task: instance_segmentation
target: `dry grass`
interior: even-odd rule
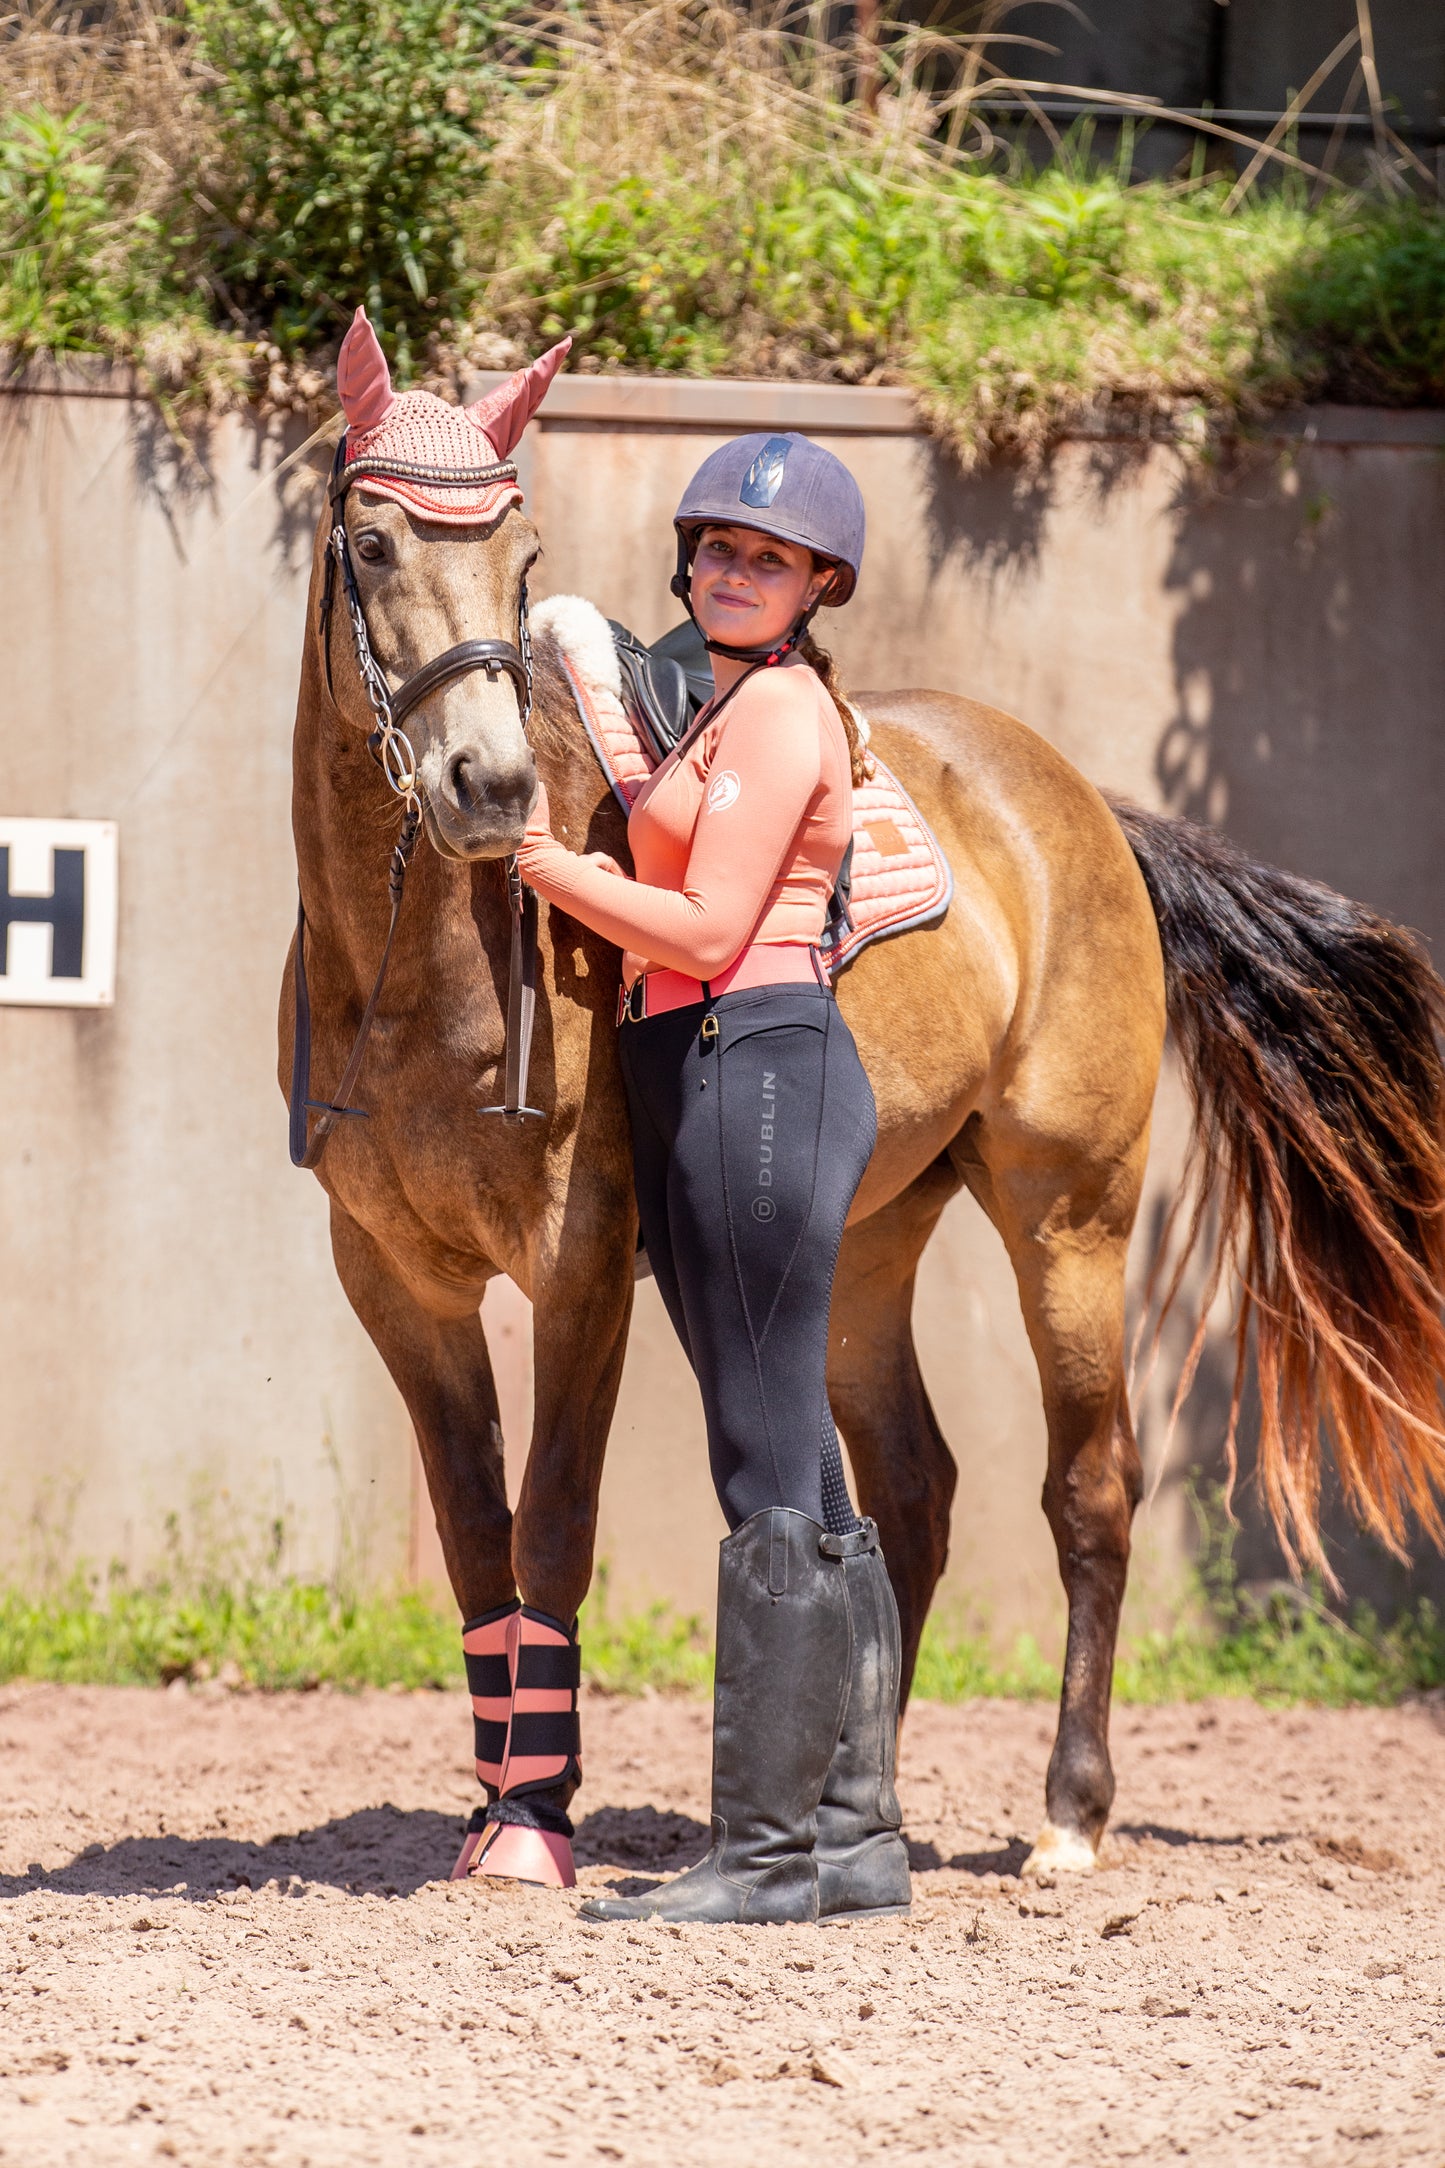
[[[216,154],[206,95],[208,81],[183,18],[149,0],[106,0],[101,7],[75,5],[73,0],[22,0],[0,20],[0,120],[11,143],[21,131],[39,131],[51,155],[47,186],[67,193],[49,248],[11,247],[4,324],[9,343],[21,354],[48,347],[87,346],[134,363],[143,383],[168,407],[176,401],[223,408],[249,389],[251,356],[217,325],[196,268],[196,234],[209,209],[205,186]],[[32,181],[47,152],[25,136]]]

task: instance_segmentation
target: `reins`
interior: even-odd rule
[[[310,1098],[311,1012],[305,964],[306,912],[299,893],[295,958],[295,1023],[290,1104],[289,1156],[294,1166],[314,1170],[339,1119],[369,1118],[365,1110],[351,1105],[392,954],[408,865],[419,833],[422,814],[415,753],[402,725],[419,704],[440,688],[480,668],[494,681],[500,671],[514,681],[524,732],[532,711],[533,675],[525,580],[520,593],[518,643],[488,638],[461,642],[423,665],[394,691],[374,657],[345,525],[345,499],[352,485],[365,478],[414,480],[432,487],[475,487],[517,479],[517,469],[510,461],[457,471],[381,459],[346,464],[344,435],[333,463],[329,489],[333,517],[319,617],[328,694],[333,698],[330,640],[336,575],[340,573],[358,671],[377,722],[367,742],[392,791],[403,800],[402,824],[389,867],[390,919],[378,970],[333,1100]],[[525,1102],[535,1011],[537,951],[537,907],[512,854],[505,863],[511,930],[503,1102],[477,1111],[517,1122],[543,1114]]]

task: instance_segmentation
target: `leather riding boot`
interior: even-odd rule
[[[814,1847],[818,1802],[838,1742],[848,1687],[850,1640],[847,1588],[841,1559],[824,1554],[825,1532],[807,1516],[787,1508],[771,1508],[751,1516],[720,1548],[712,1787],[712,1848],[702,1862],[654,1892],[635,1899],[596,1898],[581,1907],[586,1919],[770,1923],[815,1921],[819,1913]]]
[[[820,1919],[835,1921],[907,1914],[911,1905],[911,1878],[894,1781],[901,1668],[901,1635],[896,1603],[878,1541],[876,1524],[867,1519],[854,1534],[826,1539],[841,1550],[852,1625],[852,1657],[844,1723],[818,1806],[816,1848]]]

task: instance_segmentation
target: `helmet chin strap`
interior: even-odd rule
[[[796,648],[804,637],[832,582],[831,576],[820,593],[798,618],[784,639],[771,645],[739,646],[709,638],[701,625],[692,602],[691,588],[690,555],[686,543],[679,534],[677,546],[677,570],[670,584],[670,591],[683,604],[688,616],[700,634],[707,652],[728,659],[756,665],[777,665]]]

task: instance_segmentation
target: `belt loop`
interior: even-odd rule
[[[712,1007],[712,995],[710,981],[700,980],[706,1010],[700,1030],[700,1040],[704,1046],[717,1040],[719,1030],[718,1021]]]

